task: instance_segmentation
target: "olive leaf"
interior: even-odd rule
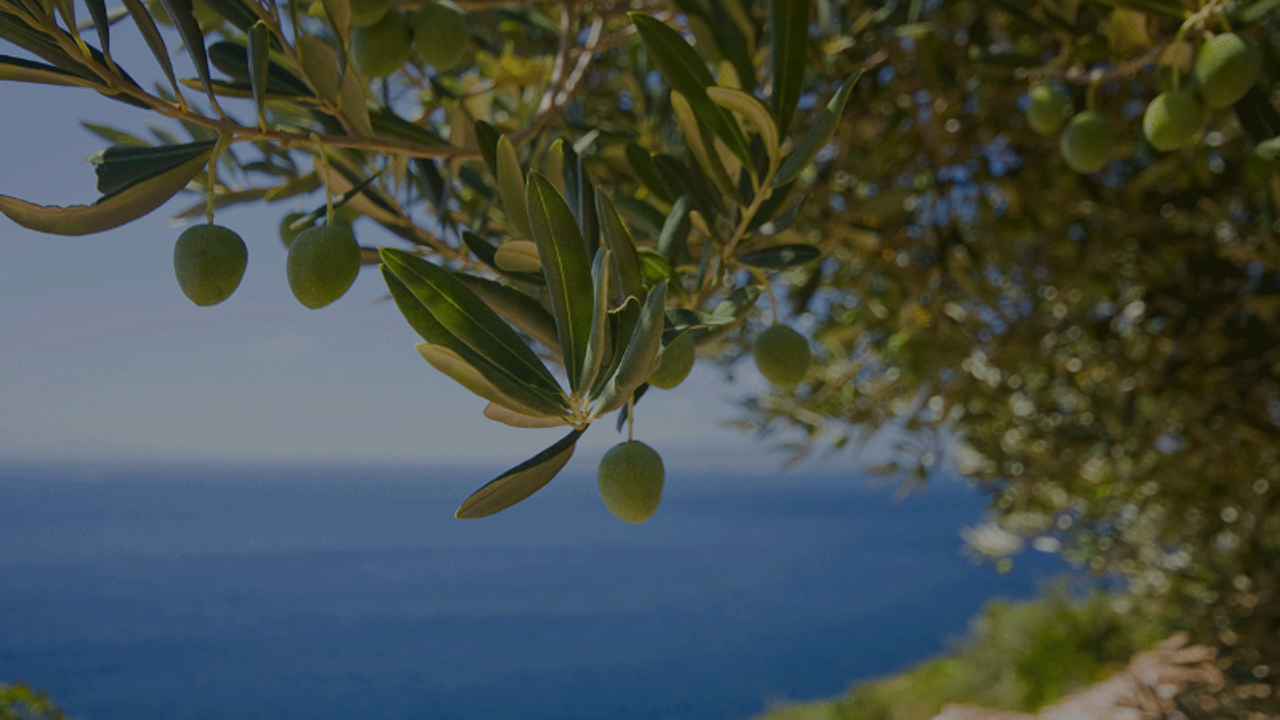
[[[689,195],[683,195],[676,202],[667,217],[658,240],[656,250],[674,264],[679,262],[684,258],[688,257],[687,240],[690,229],[690,214],[692,207],[692,201]]]
[[[635,143],[628,143],[625,148],[625,154],[632,173],[643,186],[663,201],[669,203],[675,199],[654,166],[652,154]]]
[[[808,34],[811,0],[771,0],[772,39],[771,45],[772,85],[771,102],[779,133],[786,134],[803,90],[804,71],[810,42]]]
[[[466,273],[459,272],[454,275],[515,328],[541,344],[559,358],[560,351],[554,318],[538,300],[516,289],[491,280]]]
[[[84,235],[115,228],[153,211],[186,186],[207,164],[211,151],[207,151],[165,171],[138,180],[102,197],[92,205],[63,207],[36,205],[11,196],[0,195],[0,211],[21,226],[40,232],[62,235]]]
[[[110,56],[110,21],[104,0],[84,0],[91,17],[101,44],[104,55]]]
[[[520,377],[529,385],[553,395],[559,392],[559,387],[553,375],[519,336],[496,312],[450,272],[430,262],[394,248],[382,248],[381,253],[384,264],[436,318],[449,332],[486,359]]]
[[[786,184],[800,174],[813,160],[834,134],[852,89],[863,72],[859,70],[844,81],[805,136],[781,162],[772,184],[776,188]]]
[[[589,339],[577,388],[591,388],[599,373],[607,349],[606,345],[607,319],[609,308],[610,273],[613,262],[611,254],[607,249],[596,253],[592,269],[592,279],[594,290],[594,302]]]
[[[672,88],[684,95],[697,114],[744,164],[750,164],[750,154],[740,130],[727,112],[712,102],[707,93],[707,88],[715,85],[714,80],[702,59],[677,31],[652,16],[637,11],[627,14],[636,27],[645,46]]]
[[[583,165],[581,156],[573,147],[566,144],[562,147],[564,187],[562,191],[571,210],[579,225],[585,244],[585,249],[589,256],[594,253],[599,244],[599,223],[595,212],[594,195],[594,187]]]
[[[525,414],[499,403],[491,402],[484,408],[483,415],[489,419],[513,427],[527,429],[536,429],[560,426],[566,424],[564,420],[559,418],[551,418]]]
[[[813,245],[799,244],[783,244],[740,255],[738,259],[741,263],[757,267],[772,269],[779,269],[801,265],[811,262],[821,256],[821,251]]]
[[[526,405],[502,390],[499,386],[493,383],[481,368],[485,364],[473,354],[464,355],[460,352],[445,346],[428,343],[419,343],[416,347],[420,355],[436,369],[478,396],[522,416],[540,418],[554,425],[566,424],[554,415],[548,415]]]
[[[526,204],[525,179],[514,145],[505,135],[499,138],[496,148],[496,176],[499,192],[508,221],[519,238],[529,240],[533,237]]]
[[[540,272],[542,268],[541,260],[536,243],[530,240],[512,240],[504,243],[497,248],[494,254],[494,261],[497,267],[501,270],[513,273],[529,273]]]
[[[617,281],[613,286],[618,290],[615,294],[620,304],[630,297],[641,297],[643,293],[643,278],[635,246],[629,231],[612,201],[602,189],[596,188],[597,215],[600,221],[604,248],[610,251]]]
[[[270,34],[267,26],[263,21],[259,21],[251,27],[247,37],[247,52],[249,60],[248,72],[259,122],[262,127],[266,128],[265,108],[269,78],[270,60],[269,56],[270,42]]]
[[[546,178],[536,172],[530,174],[526,192],[531,227],[546,280],[567,374],[573,391],[578,391],[590,337],[591,319],[593,314],[591,267],[577,222],[563,197]]]
[[[216,107],[217,103],[211,84],[212,80],[209,71],[209,63],[203,33],[194,15],[193,0],[159,0],[177,29],[192,61],[198,76],[210,101]]]
[[[102,88],[101,84],[74,73],[69,72],[55,66],[6,55],[0,55],[0,81],[14,81],[40,84],[92,88]]]
[[[408,285],[404,282],[384,263],[383,274],[394,301],[408,323],[431,346],[439,346],[451,351],[483,377],[485,381],[527,413],[556,417],[567,415],[569,408],[563,394],[557,386],[555,392],[546,391],[534,378],[520,375],[508,368],[497,365],[478,353],[450,331]],[[453,372],[464,373],[466,369],[447,364]],[[471,376],[463,374],[453,378],[461,382]],[[443,354],[436,354],[437,359],[443,358]],[[384,254],[390,249],[382,248]],[[467,387],[478,394],[476,389]]]
[[[572,456],[578,439],[585,430],[576,429],[530,459],[509,470],[482,487],[465,500],[455,513],[457,519],[473,519],[489,516],[506,509],[526,499],[553,479],[567,463]]]
[[[741,116],[748,120],[760,136],[771,165],[776,164],[780,145],[779,128],[766,107],[757,98],[740,90],[718,87],[711,87],[706,89],[708,97],[717,105]]]
[[[153,18],[140,0],[123,0],[123,4],[137,27],[152,54],[157,61],[170,84],[175,97],[180,95],[179,87],[165,43]]]
[[[151,177],[161,174],[180,166],[197,157],[207,157],[216,145],[215,140],[178,145],[145,146],[129,145],[120,145],[107,148],[89,157],[94,164],[97,178],[97,189],[104,194],[112,193]]]

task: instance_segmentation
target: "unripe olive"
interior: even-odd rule
[[[752,351],[757,367],[762,375],[770,382],[781,389],[788,390],[794,389],[806,377],[812,357],[807,340],[799,333],[786,325],[773,325],[760,334],[756,341]]]
[[[1045,84],[1032,88],[1029,94],[1029,101],[1026,117],[1029,127],[1038,134],[1045,135],[1050,135],[1058,131],[1070,115],[1072,107],[1070,99]]]
[[[458,63],[465,53],[470,37],[464,10],[448,0],[435,0],[422,8],[412,18],[415,52],[423,62],[441,70],[449,69]]]
[[[664,479],[664,468],[660,455],[647,445],[636,440],[616,445],[604,455],[598,468],[598,487],[603,503],[615,516],[629,523],[641,523],[649,519],[656,511],[660,503]]]
[[[1201,118],[1202,112],[1201,104],[1194,91],[1188,88],[1183,88],[1162,93],[1154,98],[1147,107],[1143,117],[1143,134],[1154,149],[1163,152],[1168,152],[1191,144],[1199,133],[1202,126]]]
[[[231,295],[241,282],[247,263],[247,249],[243,240],[234,232],[224,227],[210,224],[192,226],[181,233],[174,247],[173,261],[176,278],[183,293],[198,306],[209,306],[222,302]]]
[[[379,22],[393,7],[393,0],[349,0],[350,16],[350,23],[352,27],[369,27]]]
[[[688,332],[683,332],[664,348],[660,356],[658,368],[652,373],[648,379],[649,384],[662,389],[670,389],[676,387],[687,377],[693,366],[696,358],[695,346],[692,334]]]
[[[383,18],[369,27],[354,27],[351,33],[351,49],[357,68],[367,77],[384,77],[398,70],[409,60],[412,49],[412,33],[408,21],[402,13],[394,10],[385,14]]]
[[[1258,79],[1262,63],[1258,51],[1242,37],[1233,33],[1224,33],[1215,36],[1201,46],[1197,53],[1192,70],[1200,96],[1206,105],[1212,108],[1227,108],[1242,98]]]
[[[294,222],[304,217],[305,213],[298,212],[294,212],[288,214],[282,218],[279,228],[279,233],[281,240],[286,248],[290,246],[295,237],[305,228],[301,228],[297,230],[292,229],[291,226]]]
[[[1115,140],[1114,133],[1108,120],[1102,115],[1093,111],[1085,111],[1074,116],[1068,123],[1060,139],[1060,150],[1065,163],[1075,172],[1085,174],[1095,172],[1105,167],[1112,157]]]
[[[287,258],[287,278],[292,293],[304,306],[314,309],[328,305],[342,296],[354,282],[360,269],[361,253],[351,228],[343,225],[324,225],[305,229],[298,233],[290,245]]]

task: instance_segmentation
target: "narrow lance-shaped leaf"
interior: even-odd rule
[[[498,172],[497,159],[497,148],[501,135],[492,125],[485,121],[479,119],[474,126],[474,133],[480,150],[486,165],[495,178]]]
[[[783,244],[740,255],[738,259],[741,263],[757,267],[772,269],[779,269],[806,264],[820,257],[822,252],[814,245],[800,244]]]
[[[449,272],[427,261],[395,248],[383,248],[381,252],[384,264],[431,312],[447,330],[483,357],[519,377],[536,389],[552,394],[559,392],[559,387],[554,378],[541,361],[510,326],[485,303]]]
[[[594,198],[594,187],[582,163],[581,155],[570,146],[565,145],[563,149],[564,194],[571,210],[578,222],[585,244],[585,249],[589,256],[593,255],[599,245],[599,224],[595,213]]]
[[[170,84],[174,97],[180,97],[180,92],[177,80],[164,41],[154,20],[140,0],[123,0],[124,5],[143,37],[148,47],[157,61]]]
[[[513,427],[530,429],[555,427],[567,424],[562,418],[552,418],[529,415],[519,412],[496,402],[490,402],[483,411],[483,415],[489,419]]]
[[[688,256],[687,239],[690,229],[690,214],[692,207],[691,196],[685,195],[678,199],[667,217],[658,240],[657,251],[674,264],[679,262],[683,258]]]
[[[834,134],[852,89],[862,74],[860,70],[845,80],[805,136],[782,161],[772,183],[775,188],[784,185],[799,175],[802,170],[809,165]]]
[[[771,0],[772,40],[771,48],[772,58],[772,107],[778,130],[783,136],[787,133],[803,89],[804,72],[809,45],[808,30],[811,0]]]
[[[718,153],[714,150],[714,140],[702,124],[698,122],[692,108],[682,94],[672,90],[670,97],[672,108],[682,129],[686,145],[696,161],[713,181],[724,195],[737,200],[739,193]]]
[[[532,273],[541,272],[542,268],[541,258],[536,244],[530,240],[510,240],[499,246],[493,256],[496,266],[503,271],[513,273]]]
[[[612,263],[611,253],[607,250],[602,250],[596,254],[593,264],[592,275],[594,290],[594,304],[588,345],[577,387],[584,390],[591,388],[599,373],[606,350],[607,317],[609,309],[610,272]]]
[[[476,491],[459,507],[455,514],[457,519],[474,519],[488,516],[506,509],[526,499],[553,479],[567,463],[572,456],[578,439],[585,430],[579,429],[569,433],[560,440],[525,462],[518,465]]]
[[[707,90],[708,95],[714,103],[744,117],[754,126],[764,145],[771,164],[776,164],[780,143],[779,130],[768,110],[758,99],[742,91],[726,88],[712,87]]]
[[[444,347],[452,351],[483,376],[486,381],[530,413],[554,417],[565,416],[568,412],[568,407],[562,395],[552,396],[533,387],[523,378],[515,376],[508,370],[494,364],[480,355],[451,333],[430,310],[397,276],[384,266],[383,275],[391,295],[402,315],[414,330],[431,345]]]
[[[480,370],[477,365],[484,366],[484,361],[473,353],[465,355],[446,346],[427,343],[421,343],[416,346],[420,355],[437,370],[481,398],[525,416],[536,417],[550,421],[553,426],[566,423],[554,416],[548,416],[524,405],[514,397],[506,393],[488,379],[485,372]]]
[[[590,264],[576,220],[563,197],[546,178],[537,173],[530,173],[526,191],[531,227],[541,260],[555,318],[566,370],[574,392],[579,390],[576,384],[582,376],[582,368],[590,336],[591,319],[593,310]]]
[[[6,55],[0,55],[0,81],[10,81],[25,82],[48,85],[93,88],[101,88],[100,84],[76,74],[65,71],[55,66]]]
[[[633,173],[642,185],[664,202],[670,203],[677,197],[666,185],[654,166],[652,155],[645,149],[634,143],[628,143],[625,148],[626,157]]]
[[[249,30],[247,40],[247,48],[249,63],[249,78],[256,106],[259,123],[262,127],[266,128],[265,109],[269,76],[270,31],[264,22],[258,21]]]
[[[251,88],[256,76],[251,66],[264,61],[256,57],[251,57],[253,50],[245,45],[229,41],[219,41],[208,46],[207,51],[212,66],[235,80],[247,82]],[[285,96],[314,97],[312,90],[305,81],[269,58],[270,39],[268,35],[264,42],[254,43],[266,51],[266,73],[259,73],[265,80],[264,90],[268,94]]]
[[[192,60],[198,76],[211,103],[216,108],[218,104],[212,88],[207,55],[202,31],[194,16],[193,0],[161,0],[162,5],[172,20]]]
[[[738,127],[724,110],[715,105],[707,95],[707,88],[714,85],[714,80],[703,61],[677,31],[651,16],[633,11],[629,16],[637,28],[642,39],[671,87],[683,94],[700,117],[743,163],[750,163],[750,156],[746,143]]]
[[[588,397],[598,398],[616,373],[639,320],[642,305],[638,297],[628,297],[621,306],[608,312],[608,360],[602,371],[597,377]]]
[[[627,227],[613,203],[604,191],[597,187],[596,192],[597,215],[600,220],[604,247],[610,251],[615,269],[617,281],[614,285],[617,289],[616,296],[620,304],[630,297],[642,298],[644,290],[640,264],[632,238]]]
[[[104,0],[84,0],[94,24],[104,55],[110,57],[110,21]]]
[[[96,165],[97,189],[104,194],[111,193],[146,179],[169,171],[199,157],[208,157],[216,144],[213,140],[179,145],[145,146],[114,146],[101,151],[93,156],[92,160]]]
[[[261,19],[260,15],[244,0],[201,0],[202,3],[243,32],[247,32],[252,25]]]
[[[351,16],[350,6],[348,0],[322,0],[323,8],[331,29],[338,41],[338,71],[340,76],[346,72],[350,42],[350,35],[349,31]]]
[[[496,148],[496,177],[499,191],[508,221],[519,238],[529,240],[533,238],[526,205],[525,178],[515,148],[506,135],[499,138]]]
[[[663,332],[666,285],[665,279],[653,287],[641,310],[639,321],[614,374],[602,391],[592,412],[595,418],[613,411],[624,405],[635,390],[646,381],[655,368]]]
[[[84,235],[115,228],[153,211],[186,186],[205,167],[210,155],[206,153],[163,173],[133,184],[124,189],[105,196],[90,206],[40,206],[12,197],[0,195],[0,211],[21,226],[43,233],[66,235]]]
[[[456,273],[456,277],[469,287],[479,297],[517,329],[544,346],[558,358],[560,350],[554,318],[538,300],[516,289],[491,280],[464,273]]]

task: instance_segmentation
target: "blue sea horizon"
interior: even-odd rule
[[[488,474],[475,468],[329,467],[120,463],[0,466],[0,682],[21,680],[48,692],[71,714],[85,720],[217,719],[600,718],[746,718],[777,702],[839,695],[854,681],[888,673],[942,651],[988,598],[1030,596],[1041,581],[1066,570],[1056,557],[1029,554],[1007,575],[962,556],[958,529],[978,521],[986,499],[969,487],[944,481],[900,502],[854,473],[816,472],[750,477],[701,473],[695,478],[669,477],[661,510],[644,526],[622,524],[602,508],[590,474],[568,472],[529,501],[490,519],[456,522],[451,512]]]

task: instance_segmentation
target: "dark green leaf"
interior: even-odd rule
[[[542,384],[526,376],[519,376],[485,358],[451,332],[407,285],[384,264],[383,274],[394,301],[410,326],[430,344],[448,349],[480,374],[487,383],[529,413],[556,417],[568,414],[568,404],[557,388],[555,395],[541,389]]]
[[[260,16],[248,5],[242,0],[199,0],[242,32],[248,32],[254,23],[260,20]]]
[[[706,92],[707,87],[714,85],[714,80],[704,62],[678,32],[652,16],[633,11],[629,16],[636,26],[645,45],[671,87],[684,95],[700,118],[743,163],[749,163],[750,159],[746,143],[739,127],[727,111],[712,102]]]
[[[715,208],[717,192],[708,185],[699,184],[694,172],[678,158],[667,154],[656,154],[653,158],[655,168],[673,195],[677,197],[688,195],[694,203],[694,209],[698,210],[704,217],[710,219],[716,217]],[[705,180],[705,174],[700,176]]]
[[[611,252],[615,271],[617,293],[615,294],[620,304],[630,297],[640,297],[643,292],[643,277],[635,246],[627,227],[610,199],[601,188],[596,188],[597,215],[600,221],[604,246]]]
[[[486,359],[525,381],[532,387],[552,395],[559,393],[559,386],[547,368],[511,327],[481,299],[451,273],[425,260],[394,248],[385,248],[381,251],[384,264],[436,318],[449,332]]]
[[[616,373],[624,354],[625,350],[631,339],[640,316],[641,302],[638,297],[631,296],[622,305],[608,313],[608,343],[604,371],[598,375],[589,394],[592,398],[598,397]]]
[[[772,184],[776,188],[786,184],[800,174],[812,161],[833,136],[853,86],[861,76],[860,70],[844,81],[805,136],[782,161]]]
[[[757,267],[772,269],[781,269],[805,264],[821,257],[821,251],[813,245],[801,244],[783,244],[740,255],[738,259],[741,263]]]
[[[532,236],[526,204],[525,177],[514,146],[505,135],[499,139],[496,149],[496,177],[499,193],[508,222],[517,238],[531,240]]]
[[[405,120],[389,109],[383,108],[371,108],[369,113],[372,126],[375,131],[381,135],[391,136],[427,147],[444,148],[451,147],[450,143],[430,129]]]
[[[198,157],[207,157],[214,147],[216,142],[207,141],[176,145],[146,146],[129,145],[113,146],[97,153],[92,159],[96,166],[97,189],[105,195],[158,175],[168,172]]]
[[[125,145],[146,146],[149,144],[144,140],[124,131],[108,126],[84,121],[79,122],[84,128],[115,145]]]
[[[660,199],[668,203],[673,202],[676,196],[672,194],[654,166],[651,153],[634,143],[628,143],[625,148],[626,157],[634,175],[641,184]]]
[[[193,0],[160,0],[165,10],[173,21],[192,60],[196,71],[210,101],[216,105],[216,101],[211,84],[208,58],[203,33],[194,16]]]
[[[665,221],[665,214],[647,202],[637,199],[625,194],[619,194],[614,197],[613,201],[618,211],[638,237],[645,238],[657,238]]]
[[[803,90],[804,73],[809,45],[808,29],[811,0],[771,0],[772,32],[772,108],[779,132],[785,138]]]
[[[123,0],[124,5],[168,80],[175,96],[179,94],[178,83],[164,41],[154,20],[149,12],[140,0]]]
[[[674,269],[670,261],[662,254],[650,248],[640,247],[637,252],[642,274],[645,280],[651,283],[663,280],[674,280]]]
[[[6,55],[0,55],[0,81],[11,81],[63,86],[94,88],[102,88],[100,84],[76,74],[65,71],[55,66]]]
[[[84,0],[94,24],[104,55],[110,55],[110,22],[104,0]]]
[[[0,211],[21,226],[44,233],[63,235],[84,235],[115,228],[153,211],[182,189],[204,168],[210,156],[207,152],[169,170],[135,183],[119,191],[104,196],[91,206],[40,206],[12,197],[0,195]]]
[[[578,439],[585,430],[578,429],[569,433],[560,440],[529,460],[513,468],[473,493],[456,511],[455,517],[459,519],[474,519],[488,516],[506,509],[524,500],[547,484],[565,465],[572,456]]]
[[[214,67],[236,81],[248,83],[251,90],[254,77],[249,49],[240,43],[229,41],[220,41],[208,46],[207,53],[210,61]],[[306,82],[282,66],[270,60],[268,51],[266,58],[265,91],[271,95],[305,97],[314,97],[314,93]],[[268,46],[269,42],[258,45]]]
[[[578,391],[577,381],[582,377],[582,368],[588,345],[593,308],[590,264],[576,220],[563,197],[545,177],[536,172],[530,174],[526,190],[530,224],[542,263],[557,327],[566,369],[573,391]]]
[[[496,178],[498,169],[497,158],[497,146],[501,136],[497,129],[486,121],[480,120],[475,123],[475,135],[479,149],[491,174]]]

